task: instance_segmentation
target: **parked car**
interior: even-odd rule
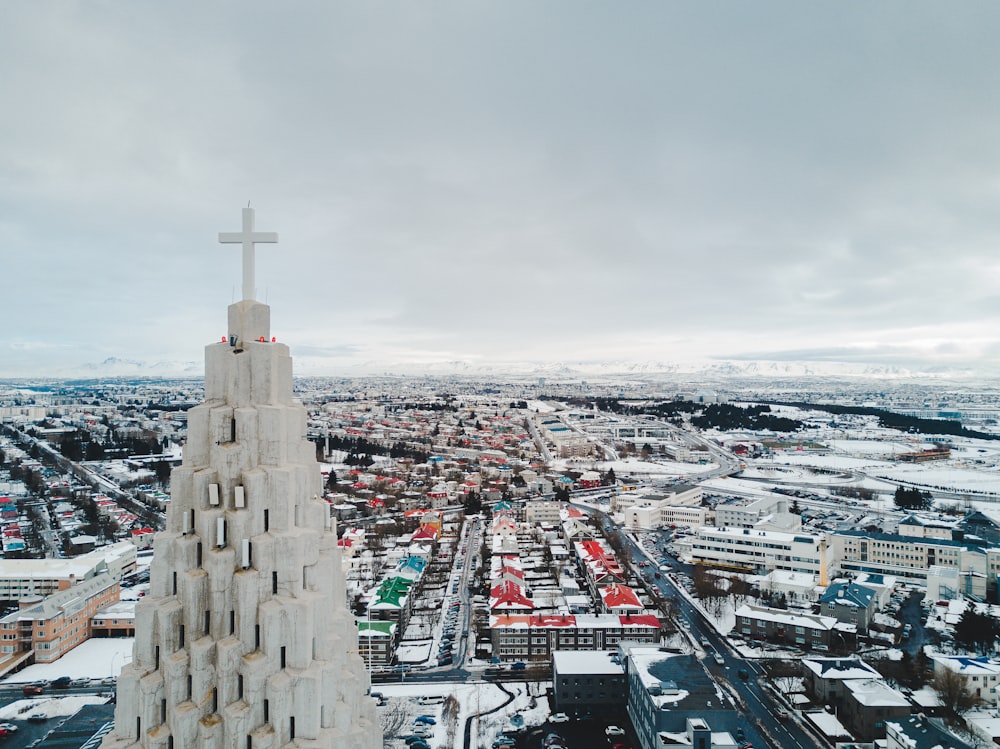
[[[421,715],[414,718],[414,723],[423,723],[431,725],[436,725],[436,720],[432,716],[426,715]]]
[[[49,718],[45,712],[34,712],[29,714],[27,718],[28,722],[44,722]]]
[[[511,665],[511,670],[525,670],[527,665],[523,662],[516,662]]]
[[[564,723],[569,721],[569,716],[564,713],[555,713],[550,715],[548,721],[550,723]]]
[[[72,679],[68,676],[59,677],[51,682],[51,687],[58,689],[65,689],[70,687],[72,683]]]
[[[609,725],[605,730],[606,736],[610,737],[625,736],[625,731],[621,728],[614,725]]]

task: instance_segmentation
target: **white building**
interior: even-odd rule
[[[821,578],[826,568],[826,547],[824,538],[819,536],[737,528],[704,527],[677,546],[695,562],[725,567],[735,567],[765,573],[775,570],[805,573]]]
[[[788,512],[788,501],[785,497],[773,496],[765,496],[755,500],[740,500],[736,502],[717,505],[715,509],[715,524],[721,527],[726,527],[795,532],[801,528],[801,516]]]
[[[997,688],[1000,683],[1000,660],[993,659],[986,657],[975,657],[956,655],[933,654],[931,657],[934,663],[934,675],[938,676],[949,671],[961,677],[970,693],[986,703],[997,705],[1000,701]]]

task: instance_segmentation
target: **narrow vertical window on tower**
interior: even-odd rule
[[[185,646],[185,626],[180,623],[178,631],[178,639],[179,649],[183,649]]]

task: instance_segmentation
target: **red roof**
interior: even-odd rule
[[[647,626],[659,628],[660,624],[656,616],[651,614],[639,614],[637,615],[621,615],[619,619],[623,626]]]
[[[644,608],[638,598],[635,592],[628,586],[617,584],[613,584],[600,589],[601,594],[605,605],[609,609],[621,607],[630,607],[640,609]]]
[[[511,581],[502,581],[491,589],[491,609],[502,607],[518,607],[530,609],[534,608],[534,603],[523,594],[521,586]]]

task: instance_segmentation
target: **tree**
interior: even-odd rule
[[[894,501],[897,507],[904,509],[930,509],[933,503],[932,495],[928,492],[922,492],[917,488],[909,489],[899,486],[896,490],[894,496]]]
[[[980,654],[991,651],[1000,633],[1000,621],[990,615],[988,611],[980,611],[968,605],[955,625],[954,630],[955,642]]]
[[[604,475],[602,483],[607,486],[615,486],[617,479],[613,467],[609,468],[605,475]]]
[[[327,478],[326,485],[326,490],[332,492],[336,490],[337,477],[335,471],[331,469]]]
[[[93,440],[88,443],[85,452],[85,460],[90,461],[94,461],[103,460],[105,453],[104,446],[98,442]]]
[[[465,512],[468,514],[477,514],[481,512],[482,508],[482,504],[480,496],[477,492],[472,491],[467,494],[465,502]]]
[[[798,498],[794,498],[790,508],[790,513],[798,515],[801,515],[802,510],[798,500]]]
[[[157,481],[161,486],[166,486],[169,481],[171,473],[171,468],[170,463],[164,460],[161,460],[156,462],[153,466]]]
[[[932,688],[936,691],[942,706],[956,715],[966,712],[979,704],[980,700],[971,690],[965,678],[956,672],[947,668],[937,673],[931,683]]]

